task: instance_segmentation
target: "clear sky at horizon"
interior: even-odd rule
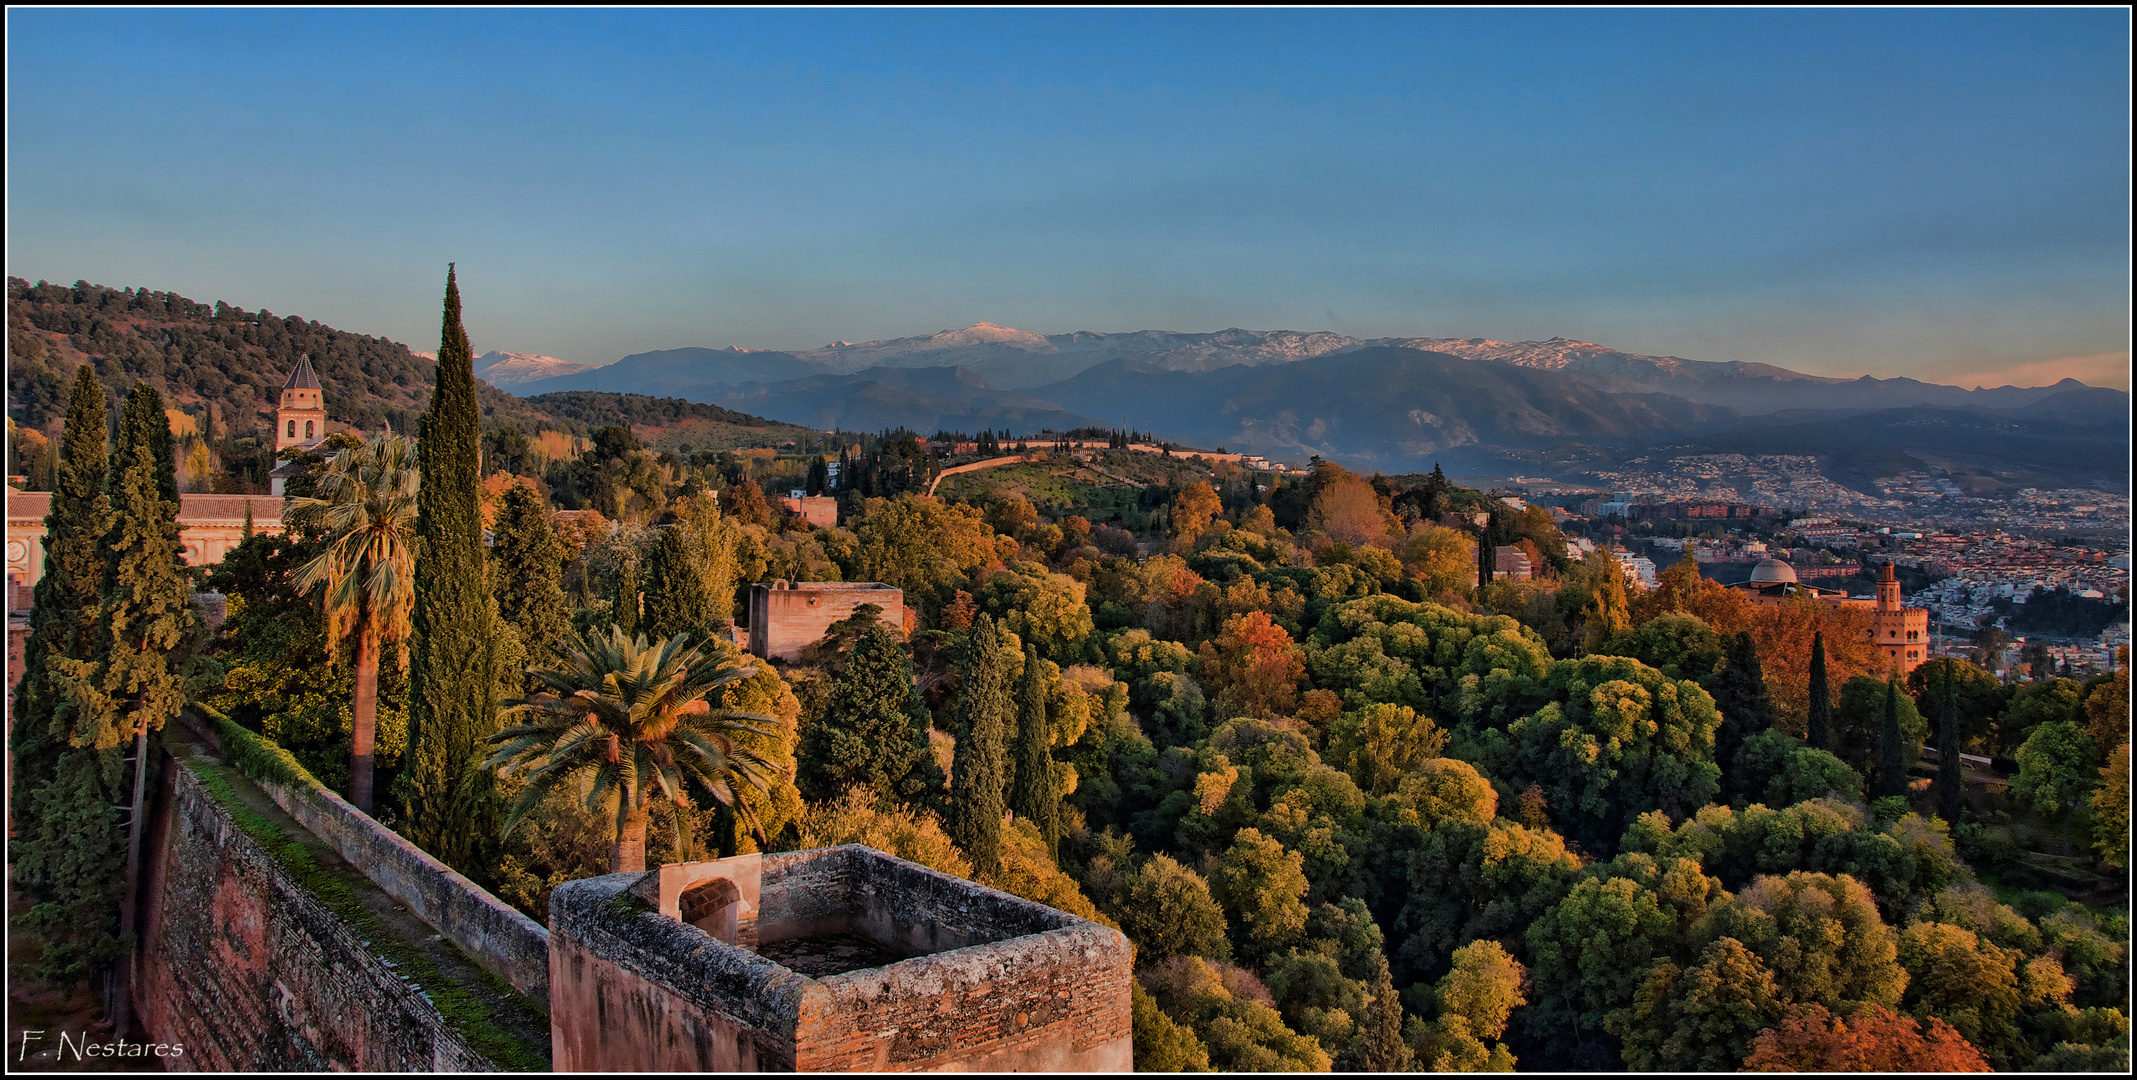
[[[1634,351],[1961,383],[2130,382],[2130,22],[2126,10],[1366,11],[9,10],[7,274],[160,289],[308,318],[434,350],[445,262],[458,261],[473,344],[602,364],[633,352],[690,345],[801,348],[993,322],[1039,332],[1320,328],[1357,336],[1576,337]]]

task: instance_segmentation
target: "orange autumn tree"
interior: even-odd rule
[[[1740,590],[1730,588],[1700,574],[1694,559],[1684,558],[1659,573],[1655,587],[1636,593],[1632,598],[1632,614],[1635,624],[1643,624],[1663,614],[1676,613],[1689,614],[1699,618],[1719,634],[1726,636],[1751,628],[1755,615],[1755,607]]]
[[[1172,532],[1179,550],[1191,551],[1195,542],[1223,512],[1221,501],[1207,481],[1198,480],[1180,489],[1172,501],[1170,513]]]
[[[1217,638],[1201,645],[1200,657],[1204,678],[1220,703],[1234,710],[1231,714],[1266,718],[1291,715],[1297,708],[1297,689],[1305,674],[1304,654],[1282,627],[1275,624],[1266,612],[1256,611],[1228,618]]]
[[[1876,1004],[1865,1005],[1846,1020],[1831,1016],[1822,1005],[1790,1005],[1778,1027],[1764,1030],[1754,1039],[1741,1071],[1764,1072],[1993,1072],[1978,1050],[1943,1020],[1931,1016],[1920,1022]]]
[[[1810,653],[1814,635],[1823,632],[1828,685],[1838,688],[1857,675],[1886,676],[1885,657],[1877,650],[1873,636],[1873,611],[1862,607],[1842,607],[1801,598],[1777,604],[1755,606],[1748,628],[1753,637],[1768,690],[1782,730],[1802,738],[1808,718]]]

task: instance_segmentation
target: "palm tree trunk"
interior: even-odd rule
[[[351,802],[360,810],[370,814],[373,806],[374,764],[379,653],[376,635],[367,628],[360,628],[357,633],[355,679],[352,707],[353,728],[351,766]]]
[[[645,868],[646,839],[649,815],[647,806],[641,804],[629,810],[620,823],[616,842],[612,850],[611,872],[644,872]]]

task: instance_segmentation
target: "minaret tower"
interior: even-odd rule
[[[1885,656],[1887,668],[1896,667],[1902,677],[1926,661],[1929,642],[1927,609],[1903,607],[1900,586],[1893,561],[1885,560],[1880,569],[1874,618],[1876,644]]]
[[[302,356],[281,393],[276,415],[275,433],[277,451],[293,447],[303,448],[318,444],[325,436],[326,416],[320,384],[307,356]]]

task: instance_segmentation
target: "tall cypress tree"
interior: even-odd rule
[[[1060,826],[1058,783],[1050,750],[1051,734],[1048,717],[1046,687],[1035,646],[1026,644],[1025,667],[1018,694],[1015,769],[1009,807],[1016,816],[1033,822],[1045,839],[1051,852],[1058,854]]]
[[[903,804],[927,806],[938,802],[943,778],[928,746],[929,715],[914,683],[910,662],[894,637],[877,622],[871,621],[834,678],[822,716],[804,732],[798,754],[797,782],[804,796],[812,800],[831,799],[853,785],[867,786],[875,793],[878,805],[887,808]]]
[[[678,524],[661,529],[646,568],[642,628],[650,637],[660,638],[688,632],[692,640],[702,643],[711,639],[719,621],[714,612],[713,596],[702,570],[704,559],[693,530]]]
[[[1000,870],[1001,834],[1009,769],[1007,758],[1009,725],[1014,721],[1015,707],[1009,681],[1016,658],[992,617],[983,613],[976,621],[965,649],[963,680],[957,701],[957,747],[951,776],[951,836],[971,860],[977,873],[989,877]]]
[[[1905,739],[1899,719],[1898,700],[1898,684],[1896,678],[1888,678],[1880,736],[1878,764],[1875,791],[1877,797],[1904,796],[1907,792],[1907,768]]]
[[[548,666],[558,660],[557,647],[570,629],[570,609],[562,589],[562,570],[567,553],[551,522],[543,496],[524,484],[514,484],[503,493],[494,525],[490,567],[501,620],[513,626],[524,649],[528,666]]]
[[[1832,701],[1828,681],[1822,631],[1815,634],[1809,663],[1807,741],[1811,748],[1832,752]]]
[[[112,487],[112,525],[103,545],[110,561],[104,580],[100,622],[107,632],[98,669],[106,739],[131,740],[133,747],[124,886],[118,906],[120,939],[127,940],[135,931],[149,772],[149,735],[178,713],[184,702],[184,683],[178,664],[194,624],[177,520],[174,462],[158,452],[171,442],[160,395],[144,381],[129,395],[122,419]],[[127,993],[134,979],[129,971],[115,996],[114,1015],[122,1038],[128,1024]]]
[[[91,364],[82,364],[72,389],[44,536],[45,570],[35,587],[24,666],[12,720],[13,768],[13,883],[34,904],[26,921],[46,937],[37,970],[43,979],[68,986],[118,960],[117,891],[123,882],[123,761],[115,738],[100,748],[98,716],[84,714],[82,692],[96,688],[96,659],[104,639],[99,617],[106,560],[102,547],[111,522],[106,490],[108,421],[105,396]]]
[[[489,593],[479,510],[480,460],[479,414],[472,372],[472,352],[462,324],[455,269],[449,268],[434,389],[423,423],[418,455],[422,481],[419,490],[417,532],[424,546],[417,562],[409,717],[409,743],[401,784],[405,834],[450,865],[472,869],[474,847],[485,835],[476,822],[489,785],[464,783],[483,756],[486,738],[495,731],[494,600]]]
[[[1947,660],[1937,665],[1938,670],[1933,677],[1940,694],[1938,746],[1939,750],[1938,774],[1934,783],[1939,814],[1948,824],[1957,824],[1963,809],[1963,765],[1961,757],[1961,728],[1958,711],[1953,700],[1952,669],[1956,666],[1954,662]]]
[[[1716,736],[1715,760],[1724,774],[1724,791],[1737,794],[1733,780],[1736,755],[1746,739],[1773,726],[1774,717],[1754,639],[1747,630],[1731,637],[1723,668],[1714,676],[1714,698],[1723,720]]]
[[[611,605],[611,620],[614,626],[628,634],[635,635],[640,631],[641,597],[642,592],[636,559],[635,555],[624,560],[618,571],[617,591]]]

